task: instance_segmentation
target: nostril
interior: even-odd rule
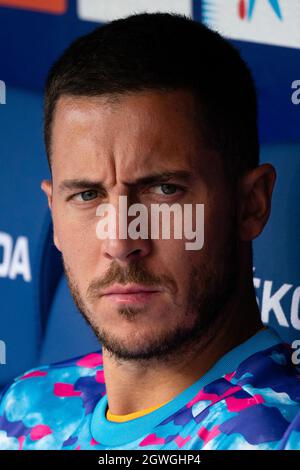
[[[103,242],[102,248],[102,252],[107,259],[113,259],[124,262],[128,262],[130,260],[138,260],[148,255],[151,250],[151,246],[147,240],[136,240],[112,239],[108,239]]]
[[[141,249],[136,249],[132,250],[130,253],[129,252],[127,256],[130,257],[135,257],[140,256],[140,255],[142,251]]]

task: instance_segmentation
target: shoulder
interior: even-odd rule
[[[247,359],[243,361],[235,371],[233,379],[236,384],[245,389],[251,394],[256,393],[260,395],[262,403],[284,405],[291,405],[296,407],[300,407],[300,382],[299,378],[300,374],[299,368],[292,361],[294,351],[289,344],[283,343],[279,343],[269,348],[258,352],[252,355]]]
[[[270,449],[281,448],[284,442],[292,448],[300,448],[300,388],[299,371],[292,361],[293,350],[287,344],[279,343],[250,355],[239,364],[235,370],[226,374],[222,378],[204,387],[205,397],[212,399],[216,406],[211,408],[211,413],[206,415],[208,422],[219,435],[216,439],[217,443],[211,445],[218,445],[225,449]],[[295,446],[298,439],[298,447]]]
[[[14,381],[3,393],[0,405],[0,448],[3,448],[3,443],[7,438],[14,437],[16,445],[29,434],[33,439],[57,432],[60,425],[61,431],[73,423],[74,427],[86,415],[92,411],[100,396],[105,394],[105,387],[103,370],[102,355],[98,351],[87,355],[81,356],[65,361],[32,369],[18,377]]]
[[[230,379],[231,384],[237,387],[237,394],[245,397],[245,408],[239,411],[239,415],[244,417],[247,422],[255,422],[257,427],[256,431],[263,430],[275,436],[274,441],[281,439],[300,413],[300,375],[298,367],[292,362],[293,350],[288,344],[280,343],[265,350],[257,352],[241,363],[233,375]],[[294,429],[295,433],[298,425],[295,421]]]
[[[64,361],[31,369],[16,378],[3,395],[0,410],[9,405],[13,399],[18,400],[26,407],[42,398],[44,399],[47,394],[53,395],[54,397],[63,398],[78,396],[82,393],[84,385],[95,383],[104,383],[103,376],[103,372],[102,353],[97,351],[86,355],[77,357]]]

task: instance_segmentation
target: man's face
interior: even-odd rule
[[[205,146],[192,94],[184,91],[161,92],[149,91],[115,97],[61,97],[57,103],[52,130],[52,188],[49,182],[46,189],[52,211],[55,243],[62,254],[68,282],[76,304],[93,328],[105,348],[121,359],[144,359],[167,356],[180,346],[204,337],[235,286],[237,262],[235,212],[220,156]],[[100,203],[111,203],[119,215],[118,196],[127,196],[128,205],[139,203],[150,209],[151,204],[193,204],[204,204],[204,247],[195,251],[186,249],[186,238],[175,239],[171,232],[170,239],[122,239],[99,239],[95,232],[100,217],[95,213]],[[152,292],[137,294],[105,294],[104,289],[136,286],[148,287]],[[168,179],[159,175],[172,174]],[[156,176],[149,181],[144,178]]]

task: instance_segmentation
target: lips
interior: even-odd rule
[[[117,304],[145,304],[152,301],[153,298],[162,292],[161,289],[156,288],[148,286],[137,284],[133,284],[126,287],[125,286],[115,285],[107,289],[102,292],[102,297],[108,300]]]
[[[126,295],[131,294],[136,294],[145,293],[158,292],[161,290],[153,287],[145,286],[138,284],[133,284],[127,287],[123,286],[115,285],[107,289],[103,290],[102,295],[122,294]]]

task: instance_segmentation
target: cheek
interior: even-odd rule
[[[67,212],[56,210],[53,214],[54,233],[59,243],[62,254],[65,260],[68,264],[83,267],[90,264],[92,260],[97,261],[97,255],[100,251],[101,245],[101,240],[98,239],[96,235],[96,222],[90,218],[86,217],[70,217]]]
[[[228,205],[225,195],[223,201],[216,197],[211,201],[205,205],[204,230],[204,240],[203,253],[209,258],[213,258],[216,253],[224,246],[224,242],[227,242],[228,232],[232,223],[232,209]]]
[[[203,250],[193,251],[185,249],[185,243],[190,240],[156,240],[154,248],[154,254],[155,264],[159,273],[166,274],[173,278],[176,282],[180,295],[185,295],[185,292],[189,290],[189,286],[191,281],[191,277],[193,270],[193,266],[200,266],[204,261]]]

